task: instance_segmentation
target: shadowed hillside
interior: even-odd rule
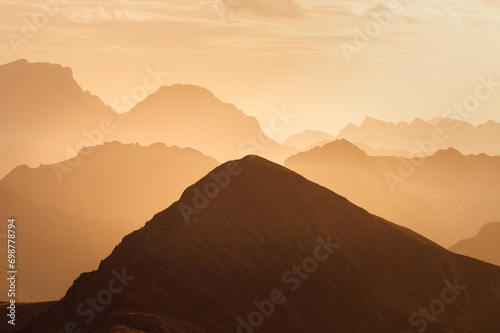
[[[7,220],[15,217],[16,247],[17,269],[19,273],[17,277],[16,296],[16,301],[36,301],[55,300],[60,298],[82,270],[86,271],[96,269],[101,259],[118,244],[123,236],[137,228],[137,224],[127,219],[119,219],[87,217],[58,208],[40,205],[11,191],[0,185],[0,218],[4,221],[1,226],[6,228]],[[0,254],[3,258],[7,258],[7,252],[6,239],[0,239]],[[0,279],[0,290],[6,291],[8,286],[6,279]],[[0,260],[0,268],[3,272],[7,272],[7,260]],[[0,297],[0,301],[7,299],[7,292]]]
[[[500,222],[495,222],[493,223],[488,223],[482,227],[477,235],[468,239],[464,239],[450,247],[450,251],[492,263],[500,267]]]
[[[465,156],[453,149],[443,150],[424,159],[415,160],[399,157],[369,156],[356,146],[345,140],[339,140],[286,159],[285,166],[334,191],[345,196],[351,201],[375,214],[410,228],[445,246],[449,246],[462,238],[469,237],[484,223],[500,218],[500,210],[496,204],[500,191],[500,157],[493,157],[482,154]]]
[[[179,201],[157,215],[141,229],[125,237],[120,245],[101,264],[96,272],[82,274],[60,302],[25,331],[32,332],[63,329],[66,324],[86,332],[258,332],[400,332],[411,327],[432,333],[446,331],[488,333],[500,330],[500,320],[496,314],[500,301],[500,268],[449,252],[415,233],[372,215],[332,192],[282,167],[258,157],[249,157],[224,164],[186,190]],[[444,307],[429,322],[416,312],[441,298]],[[106,302],[97,313],[84,304],[85,299],[94,295]]]
[[[136,222],[136,228],[156,213],[179,198],[184,188],[205,174],[219,164],[216,160],[190,148],[169,147],[158,143],[145,147],[135,144],[123,144],[115,142],[80,151],[76,158],[53,165],[46,165],[32,169],[25,166],[18,167],[1,180],[0,184],[40,204],[64,208],[83,215],[94,216],[127,218]]]

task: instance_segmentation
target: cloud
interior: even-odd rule
[[[70,20],[74,22],[81,23],[96,23],[110,21],[141,22],[148,21],[153,19],[152,15],[141,11],[132,10],[128,9],[117,9],[107,10],[102,6],[98,6],[92,9],[84,8],[77,8],[70,11],[66,13],[66,17]]]
[[[226,9],[238,11],[248,11],[256,15],[264,17],[273,17],[296,18],[301,18],[305,17],[305,13],[300,5],[299,5],[293,0],[219,0],[220,4],[226,8]]]
[[[382,0],[378,0],[367,3],[352,3],[351,8],[351,12],[357,16],[366,16],[381,12],[382,11],[389,11],[394,15],[405,20],[408,23],[429,23],[445,25],[461,25],[462,21],[462,16],[456,11],[450,8],[433,8],[426,6],[422,6],[411,4],[406,1]]]

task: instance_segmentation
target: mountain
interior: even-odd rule
[[[19,252],[23,258],[20,263],[19,291],[18,300],[32,301],[51,300],[60,298],[81,271],[95,269],[100,260],[127,234],[140,227],[156,213],[179,198],[186,186],[203,176],[219,164],[216,160],[190,148],[169,147],[159,143],[144,147],[134,144],[124,144],[113,142],[80,151],[78,156],[70,160],[51,165],[43,165],[37,168],[22,166],[16,168],[0,181],[0,197],[2,218],[6,221],[11,215],[17,218],[20,237]],[[0,264],[0,269],[5,267],[6,261]],[[52,276],[54,271],[58,272],[57,276]]]
[[[495,222],[486,224],[482,227],[477,235],[471,238],[462,240],[450,247],[450,251],[492,263],[500,267],[500,222]]]
[[[410,152],[403,150],[391,150],[383,148],[374,148],[361,142],[356,142],[354,144],[371,156],[393,156],[410,157]]]
[[[190,148],[169,147],[164,144],[158,143],[145,147],[135,144],[125,144],[114,142],[79,151],[78,157],[51,165],[43,165],[37,168],[30,168],[26,166],[19,166],[0,181],[1,185],[39,204],[67,209],[78,214],[111,218],[125,218],[135,221],[137,227],[156,213],[179,198],[184,189],[219,164],[216,160]]]
[[[176,84],[171,86],[164,86],[138,104],[127,113],[115,132],[114,139],[123,142],[138,142],[145,145],[157,142],[161,142],[182,147],[191,147],[222,161],[254,153],[281,163],[289,156],[297,152],[296,148],[284,146],[268,138],[261,129],[256,118],[248,116],[231,104],[225,103],[216,98],[210,91],[198,86]],[[291,120],[276,118],[279,124],[285,124]]]
[[[48,157],[50,163],[67,158],[78,145],[87,140],[86,133],[91,133],[97,129],[105,122],[111,123],[115,122],[118,116],[111,108],[107,106],[97,97],[82,89],[75,81],[71,69],[57,64],[41,63],[29,63],[25,60],[19,60],[0,66],[0,115],[1,121],[0,142],[4,145],[10,145],[20,141],[38,147],[33,155],[29,149],[23,151],[26,155],[22,163],[29,163],[36,167],[41,161],[33,164],[33,160],[37,161],[38,153]],[[2,160],[0,170],[5,170],[12,164],[7,160]]]
[[[255,118],[247,116],[233,105],[222,102],[206,89],[192,85],[180,85],[164,86],[135,106],[131,111],[120,115],[96,96],[82,89],[75,80],[71,69],[57,64],[41,63],[29,63],[26,59],[0,65],[0,117],[2,121],[0,127],[0,151],[9,150],[0,164],[0,179],[18,165],[26,164],[32,167],[66,160],[74,157],[82,148],[116,140],[125,143],[140,143],[144,145],[161,142],[170,146],[189,147],[197,149],[222,161],[255,153],[282,163],[287,157],[299,151],[295,148],[282,145],[268,138]],[[287,113],[275,113],[277,126],[287,125],[289,121]]]
[[[462,120],[447,118],[436,118],[426,121],[418,118],[411,122],[388,123],[368,116],[360,126],[349,124],[337,134],[337,138],[344,138],[351,142],[359,142],[375,148],[384,148],[390,150],[402,150],[414,153],[420,156],[425,155],[429,156],[440,150],[452,147],[466,154],[477,154],[484,153],[490,155],[500,155],[500,123],[491,120],[486,123],[476,126]]]
[[[319,131],[311,130],[307,130],[300,133],[291,136],[283,142],[284,145],[291,146],[298,148],[299,150],[303,150],[310,146],[319,142],[331,141],[335,140],[335,136]]]
[[[338,195],[293,172],[259,157],[251,156],[224,164],[185,190],[179,201],[155,216],[141,229],[125,237],[121,243],[100,265],[98,271],[82,274],[62,299],[26,328],[25,332],[65,331],[99,332],[277,332],[400,332],[412,328],[429,332],[499,332],[500,320],[497,313],[500,306],[500,267],[452,253],[411,231],[370,214]]]
[[[122,237],[136,228],[136,224],[126,219],[92,218],[72,213],[60,208],[50,207],[37,204],[0,185],[0,218],[5,221],[2,225],[6,231],[6,221],[11,218],[15,218],[17,269],[19,273],[16,282],[16,301],[38,301],[59,299],[82,270],[86,271],[96,269],[100,260],[114,248],[120,241]],[[8,284],[6,279],[0,279],[1,301],[7,299]],[[0,240],[0,254],[3,258],[7,258],[6,237]],[[3,272],[7,271],[7,260],[1,260],[0,268]]]
[[[32,144],[28,143],[26,140],[20,139],[22,140],[15,141],[8,144],[0,144],[0,156],[2,156],[2,161],[0,164],[0,179],[17,166],[25,164],[36,168],[41,163],[49,163],[52,159],[43,153]]]
[[[54,302],[16,302],[16,327],[22,327],[28,324],[33,318],[37,318],[40,314],[47,310]],[[8,323],[7,320],[2,320],[0,323],[0,332],[11,332],[13,327],[13,326]],[[0,303],[0,314],[3,318],[7,318],[6,316],[8,312],[7,306],[10,306],[10,303]]]
[[[345,140],[339,140],[311,150],[294,155],[285,161],[285,166],[338,193],[373,213],[410,228],[447,247],[459,240],[473,235],[480,226],[488,221],[500,219],[500,211],[496,202],[500,194],[500,157],[492,157],[484,154],[465,156],[453,149],[439,151],[434,155],[419,160],[388,156],[369,156],[356,146]]]
[[[393,158],[379,157],[377,159],[386,172],[386,178],[391,186],[398,187],[406,192],[419,198],[432,208],[438,216],[460,234],[459,239],[472,237],[482,225],[491,221],[500,220],[500,208],[497,203],[500,195],[500,156],[489,156],[485,154],[471,155],[464,155],[455,149],[449,148],[440,151],[422,160],[401,159],[396,162]],[[448,246],[452,244],[444,244]]]
[[[374,148],[361,142],[356,142],[358,143],[354,143],[357,147],[361,149],[369,155],[372,156],[396,156],[409,157],[411,153],[403,150],[391,150],[383,148]],[[324,141],[320,141],[313,144],[301,150],[303,151],[307,151],[317,147],[321,147],[333,140],[326,140]]]

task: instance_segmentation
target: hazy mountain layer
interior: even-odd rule
[[[494,121],[489,121],[478,126],[474,126],[464,120],[447,118],[436,118],[427,122],[418,118],[411,122],[388,123],[368,116],[360,126],[349,124],[337,134],[338,139],[344,138],[351,142],[360,142],[375,148],[383,148],[391,150],[403,150],[412,153],[416,156],[429,156],[441,149],[455,148],[465,154],[476,154],[485,153],[489,155],[500,155],[500,124]]]
[[[500,194],[500,157],[493,157],[485,155],[477,155],[465,156],[452,149],[441,151],[432,156],[419,160],[399,157],[383,157],[369,156],[359,148],[345,140],[340,140],[293,156],[286,160],[285,166],[324,186],[340,194],[345,195],[348,199],[373,213],[410,228],[445,246],[449,246],[460,239],[468,237],[476,233],[480,226],[489,221],[500,219],[500,209],[496,203]]]
[[[492,223],[488,223],[482,227],[477,235],[468,239],[462,240],[450,247],[450,251],[486,261],[494,264],[500,266],[500,222],[496,222]]]
[[[83,332],[259,332],[395,332],[423,330],[427,332],[488,333],[500,331],[500,321],[496,313],[500,303],[500,268],[452,253],[409,230],[372,215],[332,192],[282,167],[257,157],[249,157],[224,164],[186,190],[179,201],[157,215],[141,229],[127,236],[95,272],[82,274],[68,291],[65,297],[29,328],[27,332],[62,331],[64,326]]]
[[[37,168],[18,167],[1,180],[0,184],[40,204],[64,208],[83,215],[94,216],[127,218],[137,222],[136,227],[178,199],[184,189],[219,164],[216,160],[190,148],[167,147],[163,144],[154,144],[147,147],[131,144],[124,144],[113,142],[80,151],[78,156],[70,160],[51,165],[44,165]]]

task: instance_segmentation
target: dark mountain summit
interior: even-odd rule
[[[243,159],[222,164],[195,184],[187,188],[179,200],[157,215],[142,228],[125,237],[119,246],[102,262],[97,271],[82,274],[68,291],[65,297],[31,325],[27,332],[103,332],[246,332],[411,332],[424,329],[428,332],[499,332],[500,322],[497,313],[500,303],[500,268],[452,253],[411,231],[370,214],[338,195],[285,168],[258,157],[250,156]]]

